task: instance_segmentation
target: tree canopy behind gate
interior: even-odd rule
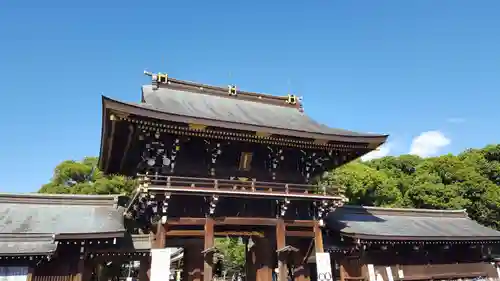
[[[356,205],[392,207],[443,209],[466,209],[470,217],[484,225],[492,227],[500,230],[500,145],[490,145],[480,149],[469,149],[457,155],[443,155],[438,157],[422,158],[412,155],[390,156],[366,162],[357,161],[347,164],[331,173],[325,181],[329,184],[340,185],[345,188],[346,195],[349,199],[349,204]]]

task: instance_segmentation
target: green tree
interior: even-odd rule
[[[332,172],[322,183],[328,185],[337,185],[343,187],[346,195],[350,200],[350,204],[373,206],[400,206],[414,208],[453,209],[466,209],[470,217],[484,225],[500,229],[500,145],[489,145],[481,149],[469,149],[455,156],[451,154],[423,159],[413,155],[390,156],[366,162],[355,161]]]
[[[223,256],[224,270],[230,273],[242,272],[244,270],[245,260],[245,246],[241,239],[233,237],[228,237],[224,238],[217,238],[215,242],[216,242],[216,246]]]
[[[406,192],[412,185],[413,178],[416,171],[417,166],[423,162],[423,159],[417,156],[411,155],[402,155],[398,157],[389,156],[371,161],[365,164],[376,169],[386,174],[394,180],[395,180],[398,188],[402,194],[405,194]]]
[[[385,173],[375,169],[359,161],[355,161],[339,168],[329,174],[323,183],[327,186],[340,186],[345,190],[345,194],[349,200],[349,204],[355,205],[374,206],[384,206],[391,207],[401,206],[403,202],[401,193],[397,186],[397,182]]]
[[[94,157],[87,157],[80,161],[69,160],[61,162],[54,170],[53,176],[49,183],[43,185],[39,191],[41,193],[76,194],[94,194],[98,195],[107,194],[130,194],[137,186],[135,181],[124,176],[118,175],[105,176],[97,167],[98,158]]]

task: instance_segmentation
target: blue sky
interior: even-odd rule
[[[35,191],[50,179],[53,169],[60,161],[97,155],[99,151],[101,118],[101,94],[128,101],[140,101],[140,85],[148,82],[142,70],[166,72],[173,77],[224,86],[232,83],[243,89],[278,94],[295,93],[304,96],[305,110],[316,119],[334,127],[391,134],[390,143],[379,154],[398,154],[412,152],[423,154],[455,153],[469,147],[479,147],[500,141],[500,132],[497,128],[500,81],[500,0],[408,0],[252,1],[163,1],[157,2],[123,1],[29,1],[1,1],[0,7],[0,95],[2,100],[0,114],[0,191],[17,192]]]

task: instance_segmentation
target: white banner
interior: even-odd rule
[[[386,267],[386,271],[388,279],[388,281],[394,281],[394,279],[391,267]]]
[[[316,253],[316,258],[317,276],[317,280],[320,281],[329,281],[333,280],[331,264],[330,258],[330,254],[328,253]]]
[[[376,281],[376,276],[374,266],[373,264],[368,264],[367,267],[368,271],[369,281]]]
[[[169,280],[170,276],[170,257],[171,253],[170,248],[164,248],[160,249],[151,249],[151,262],[150,281],[162,281]]]
[[[28,267],[0,267],[0,281],[26,281],[27,279],[28,271]]]

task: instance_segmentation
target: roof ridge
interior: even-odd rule
[[[224,87],[216,86],[172,78],[168,77],[168,74],[154,73],[145,71],[144,73],[152,78],[153,90],[160,88],[168,88],[185,90],[194,93],[212,95],[227,98],[241,98],[242,100],[246,100],[280,106],[295,108],[302,111],[302,98],[293,94],[289,94],[285,96],[281,96],[263,93],[244,91],[239,90],[235,85],[228,85],[228,87]],[[231,94],[232,87],[234,90],[234,94]]]
[[[77,205],[107,206],[117,206],[120,195],[88,195],[66,194],[52,194],[30,193],[0,193],[0,204],[38,204]]]
[[[28,242],[37,242],[41,240],[53,242],[52,243],[56,242],[55,241],[55,234],[49,233],[0,233],[0,240],[3,242],[13,242],[17,241]]]
[[[457,210],[450,210],[428,209],[404,208],[390,208],[382,207],[364,206],[360,206],[346,205],[337,209],[352,210],[356,213],[360,213],[365,212],[368,214],[389,215],[397,215],[406,216],[410,215],[421,216],[433,216],[456,217],[469,218],[465,209]]]
[[[155,90],[154,86],[146,84],[142,86],[142,99],[140,104],[149,107],[154,108],[154,106],[146,101],[144,94],[144,90],[148,91],[153,92],[164,90],[170,90],[197,95],[201,95],[210,97],[214,98],[227,99],[233,99],[241,102],[258,103],[268,106],[275,107],[282,107],[293,110],[297,110],[299,114],[307,116],[307,114],[296,106],[293,106],[281,101],[275,102],[268,102],[268,101],[256,98],[240,98],[232,96],[226,95],[228,94],[212,93],[211,92],[189,89],[184,88],[186,87],[181,87],[171,86],[161,87]]]
[[[130,234],[130,237],[134,240],[140,241],[144,240],[145,241],[149,241],[150,239],[150,234]]]

